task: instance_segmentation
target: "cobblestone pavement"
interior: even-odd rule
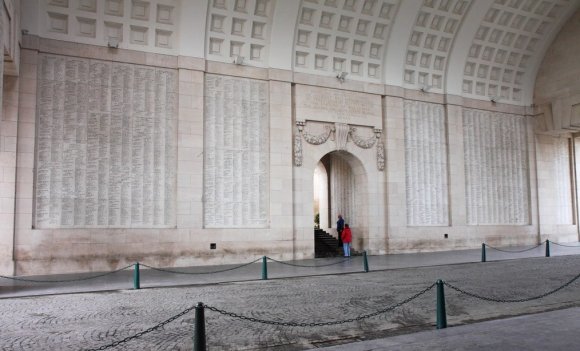
[[[560,351],[569,351],[578,350],[578,331],[580,327],[580,307],[567,309],[471,324],[438,330],[431,330],[385,338],[365,341],[320,349],[326,351],[420,351],[427,350],[431,351],[466,350],[473,351],[506,350],[545,351],[549,350]]]
[[[68,293],[125,290],[133,287],[133,264],[119,271],[63,274],[53,275],[16,277],[42,281],[46,283],[15,280],[0,277],[0,298],[45,295]],[[261,279],[261,258],[250,257],[247,261],[232,265],[168,268],[169,271],[181,272],[181,274],[170,273],[164,270],[149,269],[141,263],[141,287],[160,287],[213,284],[219,283],[249,281]],[[372,271],[415,267],[428,267],[461,263],[473,263],[481,261],[481,249],[380,255],[368,257],[369,266]],[[363,268],[362,257],[358,256],[343,264],[335,264],[344,261],[342,257],[330,258],[308,259],[281,263],[268,260],[268,274],[271,279],[361,272]],[[490,247],[486,249],[488,262],[537,257],[545,257],[545,244],[536,246],[512,247],[502,247],[499,251]],[[580,255],[580,243],[551,244],[551,256]],[[250,264],[253,260],[257,263]]]
[[[310,322],[336,321],[371,313],[397,303],[432,285],[439,278],[453,285],[478,294],[503,299],[517,299],[539,295],[562,286],[580,273],[580,256],[547,257],[496,262],[461,264],[434,267],[401,269],[377,272],[269,280],[194,286],[4,299],[0,299],[0,350],[84,350],[103,346],[145,330],[177,314],[198,302],[250,317],[277,321]],[[299,350],[340,344],[433,328],[435,321],[435,289],[431,289],[416,299],[392,311],[370,318],[335,326],[313,327],[289,327],[255,323],[231,318],[206,310],[207,339],[210,350]],[[445,288],[449,326],[485,320],[576,306],[580,306],[580,282],[576,281],[566,288],[542,299],[521,303],[495,303],[478,300]],[[193,316],[192,311],[160,329],[110,349],[117,350],[192,350]]]

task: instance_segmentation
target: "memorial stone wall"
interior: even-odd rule
[[[268,83],[259,80],[207,74],[205,82],[204,157],[204,224],[206,228],[263,228],[268,226],[269,212],[269,114]]]
[[[38,78],[34,226],[38,228],[90,228],[94,227],[143,228],[163,228],[175,226],[176,155],[177,91],[177,74],[175,70],[89,59],[42,54],[39,58]]]
[[[409,226],[445,226],[449,224],[448,175],[446,128],[446,120],[443,105],[407,100],[405,104],[405,164],[407,207],[407,222]]]
[[[553,159],[553,178],[556,183],[557,208],[559,209],[556,213],[556,223],[563,224],[573,224],[572,191],[572,182],[570,168],[570,147],[568,138],[557,138],[554,140]]]
[[[530,225],[529,171],[526,117],[517,115],[470,109],[464,109],[463,115],[464,143],[465,151],[464,155],[466,184],[467,222],[471,225]]]

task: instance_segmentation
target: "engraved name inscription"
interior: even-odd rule
[[[81,228],[85,227],[162,228],[175,226],[176,159],[177,75],[175,70],[53,55],[40,55],[38,78],[35,189],[35,228]]]
[[[204,157],[204,223],[206,228],[259,228],[268,226],[269,202],[269,117],[268,84],[264,81],[207,74],[205,80]]]
[[[530,220],[529,179],[528,147],[525,117],[511,114],[495,113],[479,110],[465,109],[463,113],[464,152],[466,187],[467,220],[470,225],[484,224],[523,225],[529,224]]]
[[[444,226],[449,225],[449,213],[447,165],[447,146],[445,132],[445,118],[444,109],[442,105],[413,101],[405,101],[405,158],[407,209],[407,223],[411,226]]]

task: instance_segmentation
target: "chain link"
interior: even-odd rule
[[[396,304],[368,314],[360,315],[357,317],[338,321],[318,322],[319,323],[312,322],[308,323],[304,322],[287,322],[267,320],[242,315],[227,311],[208,305],[204,305],[205,308],[212,311],[229,317],[256,323],[280,326],[299,327],[312,327],[323,326],[338,325],[370,318],[393,310],[414,300],[427,292],[437,285],[434,283],[426,288],[402,301],[401,301]]]
[[[503,299],[491,297],[482,296],[462,289],[446,282],[443,283],[450,288],[462,294],[478,299],[486,301],[502,303],[513,303],[526,302],[535,300],[543,298],[555,293],[567,287],[573,283],[580,278],[580,273],[573,278],[561,286],[557,288],[537,296],[527,298],[515,299]]]
[[[178,314],[152,327],[133,335],[106,345],[96,348],[90,349],[86,349],[83,351],[98,351],[103,350],[117,346],[128,342],[132,340],[140,337],[151,332],[161,328],[167,324],[168,324],[188,313],[192,311],[196,306],[194,305],[184,310]]]
[[[546,241],[543,241],[543,242],[533,247],[521,250],[507,250],[501,249],[485,244],[485,246],[498,251],[506,253],[520,253],[533,250],[543,245]]]
[[[152,269],[152,270],[164,272],[176,274],[193,275],[207,274],[220,273],[230,271],[244,267],[252,264],[257,262],[263,258],[259,258],[251,262],[234,267],[222,270],[207,272],[186,272],[170,270],[171,269],[158,268],[154,267],[141,263],[139,264],[141,265],[148,268]]]
[[[71,279],[55,280],[42,280],[23,278],[17,277],[13,277],[0,275],[0,278],[3,278],[18,281],[38,283],[62,283],[89,280],[105,276],[119,272],[124,270],[133,266],[134,265],[129,265],[122,268],[112,271],[92,276],[88,277]]]
[[[267,259],[280,264],[285,265],[297,267],[303,267],[310,268],[325,267],[335,265],[348,261],[352,260],[351,259],[350,257],[339,261],[328,264],[318,265],[306,265],[294,264],[286,262],[276,260],[270,257],[267,257]]]

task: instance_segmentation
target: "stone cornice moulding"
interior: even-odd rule
[[[84,58],[107,60],[115,62],[127,63],[175,69],[186,69],[210,73],[235,76],[245,78],[278,81],[376,95],[387,97],[398,97],[403,99],[448,105],[456,105],[461,107],[524,115],[533,114],[533,107],[498,102],[493,104],[488,100],[476,99],[450,94],[427,92],[390,85],[348,80],[341,84],[335,77],[320,76],[307,73],[298,73],[286,70],[269,68],[263,68],[210,61],[200,58],[185,56],[177,56],[124,49],[112,49],[91,44],[84,44],[54,39],[43,38],[36,35],[24,34],[22,38],[22,49],[34,50],[40,52],[68,56],[76,56]]]
[[[74,56],[89,59],[96,59],[122,63],[126,63],[164,68],[178,69],[178,56],[145,52],[126,49],[115,49],[89,44],[84,44],[54,39],[50,39],[29,35],[23,35],[23,42],[22,49],[27,49],[37,51],[40,53],[52,54],[66,56]]]

